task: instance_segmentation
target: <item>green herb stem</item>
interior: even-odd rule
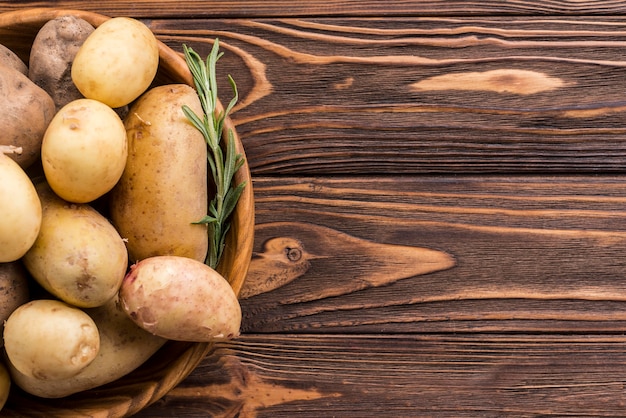
[[[234,176],[244,163],[242,155],[236,153],[234,137],[234,133],[229,128],[226,143],[222,145],[221,140],[223,136],[224,121],[238,100],[238,94],[235,82],[232,77],[228,77],[234,96],[225,110],[218,110],[218,97],[216,75],[216,63],[223,54],[219,52],[219,42],[216,38],[213,47],[205,62],[193,49],[183,45],[185,59],[192,75],[195,86],[203,111],[203,115],[199,116],[185,104],[182,109],[187,118],[202,134],[207,144],[207,158],[212,178],[215,184],[216,194],[209,203],[209,213],[202,219],[194,222],[207,224],[209,239],[209,248],[205,263],[211,267],[216,268],[223,253],[226,235],[230,227],[230,216],[234,210],[246,183],[233,185]]]

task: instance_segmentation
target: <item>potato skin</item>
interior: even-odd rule
[[[124,122],[128,141],[128,156],[125,169],[119,181],[110,194],[110,213],[112,221],[124,239],[126,239],[131,262],[157,255],[174,255],[187,257],[204,262],[208,247],[207,225],[192,224],[206,216],[208,208],[206,143],[200,132],[189,123],[181,109],[184,103],[198,114],[202,112],[200,102],[194,89],[187,85],[178,84],[155,87],[140,97],[131,108]]]
[[[61,197],[69,202],[84,203],[94,201],[112,189],[122,175],[127,159],[128,149],[124,125],[116,112],[104,104],[93,99],[78,99],[69,103],[59,110],[46,129],[41,148],[42,163],[45,176],[53,190]]]
[[[45,398],[60,398],[109,383],[128,374],[146,361],[164,345],[167,340],[153,335],[145,331],[133,323],[118,306],[118,300],[115,298],[103,306],[84,310],[93,320],[98,328],[100,339],[100,349],[95,359],[76,375],[70,378],[50,380],[43,380],[23,374],[9,364],[8,367],[14,383],[28,393]]]
[[[99,333],[95,322],[81,310],[57,300],[45,299],[37,299],[22,305],[13,312],[6,321],[3,335],[5,342],[5,351],[11,365],[25,375],[42,380],[68,378],[74,376],[95,359],[100,347]]]
[[[28,71],[28,75],[31,80],[46,91],[54,100],[57,110],[72,101],[83,97],[71,78],[71,67],[75,56],[86,38],[94,31],[94,27],[86,21],[76,16],[66,15],[51,20],[45,23],[38,32],[33,42],[30,53]]]
[[[23,304],[28,302],[30,295],[27,271],[19,260],[14,262],[0,263],[0,333],[2,333],[4,328],[4,323],[13,311]],[[3,340],[0,339],[0,347],[3,347]]]
[[[21,73],[27,76],[29,71],[28,67],[21,58],[10,49],[4,45],[0,45],[0,65],[6,66],[17,70]]]
[[[104,304],[116,295],[128,267],[128,256],[124,241],[108,220],[88,204],[71,204],[56,196],[45,182],[37,183],[37,191],[42,203],[43,213],[40,232],[34,244],[23,257],[24,264],[34,279],[45,289],[59,299],[78,307],[96,307]]]
[[[0,145],[11,145],[22,148],[21,154],[10,154],[10,158],[14,160],[24,169],[28,168],[39,158],[44,134],[56,111],[54,102],[50,95],[34,83],[25,75],[16,69],[0,65],[0,96],[4,100],[0,100],[0,126],[2,126],[2,135],[0,135]]]
[[[101,101],[113,108],[121,107],[130,103],[148,89],[156,74],[159,62],[158,42],[155,36],[147,26],[138,20],[126,17],[115,17],[106,21],[96,28],[84,42],[75,57],[71,70],[71,78],[79,90],[85,97]]]
[[[0,210],[0,262],[9,262],[18,260],[28,251],[35,241],[38,235],[42,220],[42,210],[40,201],[34,186],[24,170],[12,159],[0,152]]]
[[[236,296],[229,283],[217,272],[203,263],[185,257],[169,256],[158,256],[145,259],[132,266],[124,280],[119,295],[122,308],[137,325],[156,335],[172,340],[183,341],[206,342],[231,339],[239,335],[241,320],[241,309]]]

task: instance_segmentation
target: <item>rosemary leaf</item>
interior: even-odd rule
[[[190,121],[202,134],[207,144],[207,156],[208,164],[215,186],[216,194],[209,204],[209,214],[194,223],[206,223],[209,236],[209,248],[205,263],[213,268],[217,267],[222,255],[225,243],[226,234],[230,228],[230,217],[245,187],[245,181],[235,186],[233,180],[236,173],[244,164],[242,155],[236,153],[233,131],[229,130],[226,143],[222,145],[221,140],[224,128],[224,121],[238,101],[238,92],[234,80],[228,75],[228,80],[233,92],[233,97],[224,111],[217,111],[218,98],[217,91],[216,68],[217,61],[223,54],[219,52],[219,42],[216,38],[213,47],[205,62],[193,49],[183,45],[184,56],[193,78],[194,83],[204,114],[199,116],[187,106],[183,106],[183,112]]]

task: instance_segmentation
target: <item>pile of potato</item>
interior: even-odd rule
[[[167,340],[206,341],[234,338],[239,332],[241,313],[237,298],[227,281],[204,263],[208,245],[206,225],[194,223],[206,215],[208,205],[206,144],[200,132],[189,123],[181,109],[186,104],[198,114],[203,112],[195,90],[184,83],[152,87],[159,63],[157,39],[143,23],[129,18],[112,18],[96,28],[76,17],[65,16],[52,20],[42,27],[33,44],[28,66],[6,48],[0,51],[0,92],[5,98],[0,117],[0,203],[0,317],[3,321],[3,361],[0,365],[0,407],[5,403],[11,381],[33,395],[50,398],[62,397],[108,383],[132,371],[157,351]]]

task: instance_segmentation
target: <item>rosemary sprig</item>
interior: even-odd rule
[[[198,115],[185,104],[182,109],[187,118],[202,134],[207,144],[207,158],[216,190],[216,194],[209,204],[208,214],[196,223],[208,224],[209,248],[205,263],[213,268],[217,266],[223,253],[225,238],[230,226],[229,218],[235,208],[246,182],[233,186],[234,175],[245,162],[241,154],[236,154],[233,132],[229,128],[227,142],[224,146],[220,145],[224,127],[224,121],[238,100],[238,94],[235,82],[230,75],[228,77],[234,96],[225,110],[217,111],[218,98],[216,76],[216,63],[223,54],[219,52],[219,40],[215,39],[213,47],[205,62],[193,49],[183,45],[185,59],[193,77],[194,82],[203,110],[203,115]]]

